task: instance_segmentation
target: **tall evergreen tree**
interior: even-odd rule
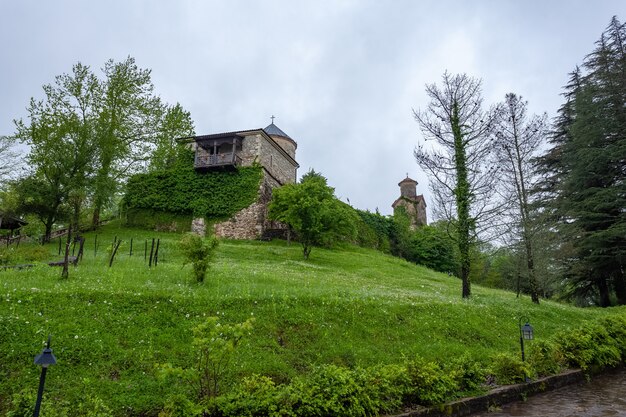
[[[552,210],[554,225],[562,237],[561,254],[570,295],[586,299],[596,296],[600,305],[607,306],[611,304],[611,294],[615,294],[619,304],[626,304],[626,279],[624,275],[626,260],[626,154],[626,65],[626,27],[615,16],[596,44],[595,50],[585,58],[583,66],[585,73],[575,72],[567,91],[567,103],[562,107],[556,122],[552,148],[540,162],[544,170],[554,175],[545,183],[542,192],[550,197],[550,203],[544,206]]]

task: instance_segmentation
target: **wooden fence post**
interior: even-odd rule
[[[118,249],[121,243],[121,240],[119,240],[115,246],[110,259],[109,266],[110,267],[111,267]]]
[[[157,239],[157,243],[156,248],[154,259],[154,265],[156,268],[158,261],[158,256],[160,243],[160,239],[161,238]]]
[[[155,240],[156,239],[152,238],[152,242],[150,254],[149,263],[149,267],[153,266],[152,265],[153,258],[153,254],[155,246]]]

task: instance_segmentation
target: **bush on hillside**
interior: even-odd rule
[[[444,366],[444,371],[452,377],[459,391],[465,395],[472,394],[482,391],[482,386],[486,380],[487,375],[488,373],[483,364],[474,360],[469,354],[463,354]]]
[[[357,238],[356,242],[359,246],[376,249],[384,253],[389,253],[391,249],[390,236],[393,220],[389,217],[383,216],[377,211],[376,213],[355,209],[359,219],[357,222]]]
[[[625,359],[622,355],[624,348],[622,344],[620,347],[620,340],[615,339],[602,324],[611,326],[618,321],[612,321],[608,322],[587,322],[580,327],[572,330],[559,332],[555,337],[556,340],[568,366],[581,368],[586,371],[591,370],[602,369],[619,365],[621,361]]]
[[[194,363],[187,367],[175,367],[170,364],[160,366],[161,376],[165,379],[172,379],[182,383],[193,392],[199,403],[208,406],[210,402],[223,392],[227,376],[233,371],[231,362],[242,339],[249,334],[252,329],[254,318],[249,319],[242,323],[232,325],[221,323],[219,317],[208,317],[205,321],[193,329],[193,336],[192,347],[196,355]],[[171,409],[170,414],[174,416],[180,407],[189,407],[188,403],[177,397],[167,403]]]
[[[504,385],[520,383],[525,381],[527,377],[530,377],[531,373],[530,369],[527,363],[516,357],[506,354],[499,354],[492,357],[491,373],[497,384]]]
[[[15,244],[8,247],[4,246],[0,246],[0,265],[11,265],[23,263],[43,261],[51,257],[48,250],[46,247],[36,244],[21,244],[19,247]]]
[[[455,381],[453,376],[444,370],[438,363],[434,362],[428,361],[418,356],[407,363],[407,371],[410,381],[410,387],[406,397],[407,403],[414,404],[429,405],[442,403],[459,389]]]
[[[566,366],[566,360],[558,345],[552,341],[544,340],[537,340],[528,345],[528,353],[527,357],[528,363],[533,372],[535,377],[542,377],[556,374],[563,370]]]
[[[197,282],[203,282],[208,268],[219,242],[216,238],[212,236],[205,239],[193,233],[186,233],[182,238],[179,244],[185,260],[183,266],[191,262],[193,269],[193,274]]]

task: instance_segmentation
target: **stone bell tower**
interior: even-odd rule
[[[398,184],[400,188],[400,197],[396,199],[392,205],[395,213],[399,207],[403,207],[410,220],[410,228],[414,230],[419,227],[427,224],[426,209],[426,204],[423,195],[417,195],[416,189],[418,182],[408,177],[406,177]]]

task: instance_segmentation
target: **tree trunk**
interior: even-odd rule
[[[458,221],[458,244],[461,261],[462,298],[467,298],[471,296],[470,270],[471,266],[470,251],[470,201],[468,175],[466,162],[465,147],[459,119],[458,108],[458,103],[455,101],[453,105],[453,110],[451,118],[451,125],[454,137],[456,173],[457,179],[455,191]]]
[[[618,305],[626,305],[626,279],[620,265],[616,265],[619,269],[615,271],[613,278],[613,286],[617,297]]]
[[[596,281],[600,299],[599,300],[601,307],[608,307],[611,305],[610,300],[610,292],[608,284],[606,278],[601,272]]]
[[[101,209],[97,202],[94,208],[92,219],[92,226],[93,230],[97,230],[99,226],[100,220],[100,211]]]
[[[43,225],[45,226],[45,230],[43,239],[42,240],[42,244],[49,243],[51,234],[53,223],[48,221]]]
[[[538,291],[535,273],[534,262],[531,243],[529,238],[525,238],[525,242],[527,259],[527,266],[529,282],[532,302],[539,305],[539,300]]]
[[[64,260],[62,272],[61,276],[63,279],[67,279],[69,275],[69,255],[70,247],[72,232],[72,227],[71,222],[68,229],[66,244]]]

